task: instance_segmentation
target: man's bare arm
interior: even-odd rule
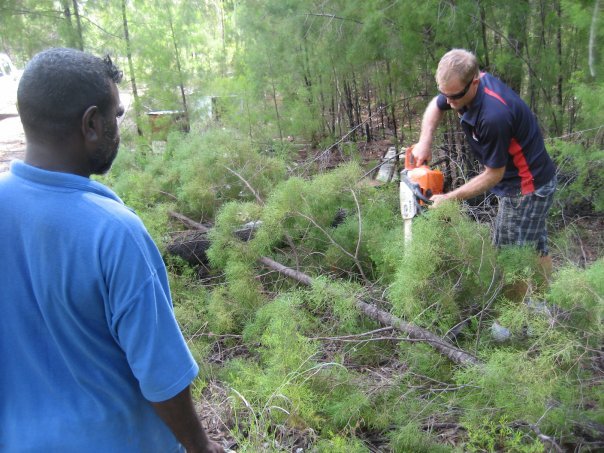
[[[416,165],[419,165],[430,160],[432,155],[431,149],[434,135],[437,128],[444,115],[444,111],[440,110],[437,105],[437,97],[434,97],[427,107],[423,115],[419,142],[413,146],[413,154],[416,160]]]
[[[173,433],[178,440],[185,448],[188,453],[224,453],[223,448],[218,444],[210,440],[204,430],[196,414],[190,392],[189,385],[184,390],[171,399],[165,401],[152,403],[153,407],[160,417]]]
[[[503,179],[506,167],[495,168],[485,167],[484,171],[469,181],[458,188],[446,194],[435,195],[430,199],[435,203],[431,206],[436,206],[443,201],[449,199],[463,200],[475,197],[485,192],[493,187]]]

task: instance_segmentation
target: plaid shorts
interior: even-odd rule
[[[498,196],[499,206],[493,229],[493,243],[499,247],[505,245],[521,245],[534,244],[542,256],[548,256],[546,219],[552,203],[558,179],[554,176],[551,181],[530,194],[514,196]]]

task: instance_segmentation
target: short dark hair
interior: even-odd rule
[[[51,48],[38,54],[26,65],[19,84],[17,96],[18,111],[26,134],[41,138],[59,138],[72,134],[78,127],[83,113],[91,106],[96,105],[103,115],[108,109],[112,101],[111,83],[120,83],[123,74],[112,62],[108,55],[103,59],[82,51],[66,48]]]

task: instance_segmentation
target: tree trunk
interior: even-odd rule
[[[511,47],[514,53],[514,58],[511,63],[506,65],[502,74],[503,81],[515,91],[521,95],[523,76],[523,66],[517,63],[521,61],[525,45],[528,22],[528,12],[530,8],[528,0],[521,0],[515,5],[510,14],[508,25],[507,40]]]
[[[276,97],[276,90],[271,60],[271,58],[269,55],[268,60],[270,74],[269,75],[272,92],[273,104],[275,110],[280,141],[281,144],[283,144],[283,137],[280,114]]]
[[[556,0],[556,12],[558,20],[557,27],[556,37],[557,51],[558,67],[557,88],[557,103],[560,108],[560,111],[563,112],[563,65],[562,42],[562,15],[561,0]]]
[[[122,15],[124,36],[126,44],[126,51],[130,75],[130,79],[134,103],[135,119],[138,135],[142,137],[143,133],[141,123],[142,123],[141,102],[138,94],[136,80],[133,61],[131,47],[128,25],[126,10],[126,6],[127,0],[122,0]]]
[[[371,86],[369,80],[365,78],[365,90],[367,101],[368,117],[368,121],[366,125],[366,129],[367,143],[371,142],[373,138],[372,136],[373,122],[372,114],[373,114],[372,110],[371,93]]]
[[[483,5],[481,1],[479,0],[478,5],[480,12],[481,28],[483,45],[484,49],[485,69],[487,72],[491,70],[490,66],[489,49],[487,37],[486,24],[486,13]]]
[[[355,127],[359,125],[363,122],[361,115],[361,111],[360,96],[358,88],[354,71],[350,71],[352,72],[352,80],[353,84],[352,86],[354,93],[354,98],[353,96],[354,103],[355,123]],[[363,132],[361,129],[360,134],[362,137]]]
[[[348,119],[350,131],[355,128],[354,112],[354,106],[352,96],[352,90],[351,86],[345,78],[344,83],[344,90],[345,98],[344,96],[345,109]],[[351,135],[353,141],[356,141],[356,131],[353,131]]]
[[[83,51],[84,49],[84,43],[81,23],[81,19],[79,13],[78,3],[77,0],[72,0],[73,6],[73,11],[76,18],[77,31],[78,45],[79,50]]]
[[[427,330],[404,321],[359,299],[356,302],[357,308],[367,316],[383,325],[390,326],[408,334],[410,338],[425,342],[447,357],[454,362],[461,365],[475,365],[480,364],[480,361],[472,355],[456,347]],[[287,267],[267,257],[260,257],[259,262],[264,265],[307,286],[312,286],[313,282],[311,277],[303,273]]]
[[[188,132],[190,129],[190,121],[184,85],[184,77],[181,64],[178,45],[174,29],[171,8],[167,5],[168,11],[169,24],[171,33],[171,39],[174,49],[176,63],[177,67],[181,97],[185,119],[185,130]]]
[[[71,16],[71,12],[69,2],[68,0],[62,0],[63,14],[67,23],[68,33],[68,46],[75,48],[77,45],[75,36],[75,32]]]
[[[391,122],[394,136],[395,140],[395,145],[399,144],[397,129],[397,125],[395,109],[396,108],[393,90],[391,73],[389,60],[388,62],[387,60],[386,65],[388,77],[388,91],[390,108],[391,116]]]

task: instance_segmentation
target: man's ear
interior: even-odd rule
[[[102,136],[103,124],[103,119],[98,107],[96,106],[90,106],[83,114],[81,122],[81,129],[83,137],[86,142],[96,143]]]

